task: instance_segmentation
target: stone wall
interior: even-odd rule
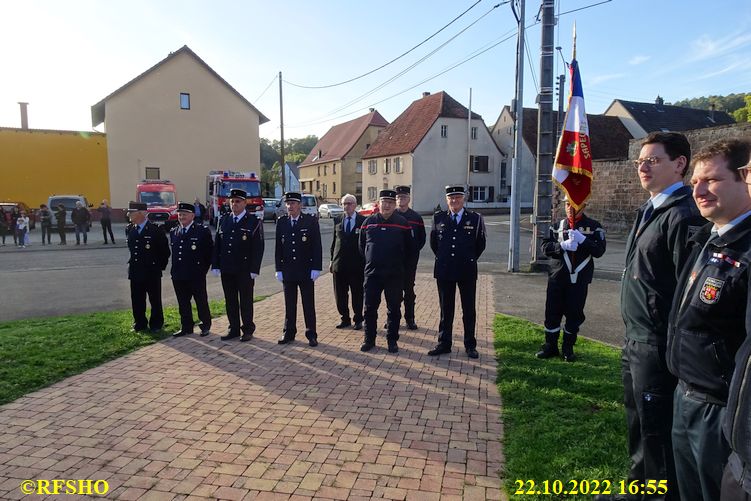
[[[585,213],[600,221],[610,235],[625,236],[631,228],[638,208],[648,199],[648,193],[642,189],[636,170],[627,159],[611,161],[594,161],[593,166],[594,181],[593,190]],[[723,139],[744,138],[751,140],[751,123],[744,123],[706,129],[702,129],[685,132],[694,152],[713,142]],[[638,158],[641,147],[641,140],[631,140],[629,146],[629,160]],[[556,201],[554,210],[555,216],[553,220],[556,221],[563,217],[563,205]],[[686,180],[691,177],[688,171]]]

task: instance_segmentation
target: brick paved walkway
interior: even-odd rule
[[[320,346],[310,349],[301,334],[296,343],[282,347],[277,345],[283,317],[283,295],[275,295],[256,305],[257,333],[251,343],[220,342],[227,320],[217,320],[210,338],[191,336],[155,344],[0,407],[0,499],[21,499],[20,482],[24,479],[105,479],[111,486],[106,498],[127,500],[232,499],[500,499],[499,471],[502,467],[500,402],[495,385],[496,372],[492,349],[493,279],[484,275],[478,284],[478,361],[469,360],[462,349],[460,319],[455,322],[457,335],[454,353],[434,359],[425,354],[435,344],[439,315],[435,285],[429,274],[418,275],[417,331],[402,330],[398,355],[387,354],[384,337],[379,332],[378,347],[366,355],[358,351],[362,333],[332,328],[338,321],[329,274],[319,279],[316,288]],[[299,332],[304,332],[299,310]],[[382,307],[379,324],[386,318]]]

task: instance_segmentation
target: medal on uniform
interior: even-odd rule
[[[148,243],[146,243],[145,246],[146,249],[150,249],[150,244]]]
[[[247,235],[243,234],[242,239],[243,240],[247,240]]]
[[[195,251],[197,248],[195,244],[194,243],[191,247],[191,249]]]
[[[302,237],[302,241],[305,242],[307,241],[307,238],[304,234]]]

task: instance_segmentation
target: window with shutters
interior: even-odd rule
[[[471,195],[471,201],[478,202],[483,202],[487,201],[487,186],[472,186],[470,191]]]
[[[368,163],[368,170],[369,174],[377,174],[377,161],[375,160],[369,160]]]
[[[472,140],[476,140],[477,138],[477,127],[471,127],[471,138]]]
[[[372,201],[376,199],[376,187],[368,187],[368,199]]]
[[[384,158],[384,174],[389,174],[391,171],[391,160],[390,158],[386,158],[385,160]]]
[[[396,157],[393,159],[394,165],[394,169],[395,173],[402,173],[403,171],[401,163],[401,157]]]
[[[447,138],[448,126],[446,125],[441,125],[441,137],[443,138]]]
[[[489,166],[488,168],[489,160],[489,156],[470,156],[470,163],[472,167],[472,172],[489,172]]]

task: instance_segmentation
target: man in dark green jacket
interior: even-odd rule
[[[672,300],[678,278],[690,252],[686,242],[705,222],[701,217],[691,194],[691,189],[682,183],[689,165],[691,153],[688,141],[681,133],[657,132],[649,135],[642,143],[639,159],[634,162],[642,186],[650,195],[650,200],[640,208],[627,241],[625,265],[621,293],[621,308],[626,332],[622,356],[622,374],[628,431],[628,440],[631,462],[628,481],[668,480],[668,492],[662,499],[679,499],[676,481],[671,439],[673,393],[677,379],[668,371],[665,361],[668,319]]]

